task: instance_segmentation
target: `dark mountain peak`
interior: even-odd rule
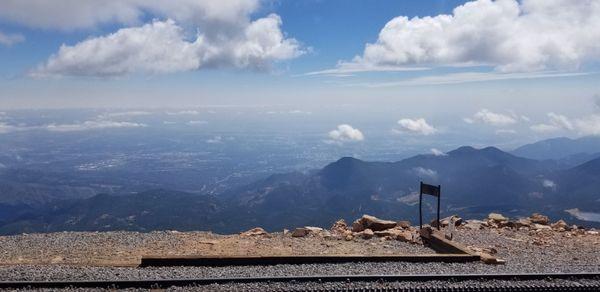
[[[352,157],[343,157],[338,160],[334,162],[327,165],[323,170],[324,171],[332,170],[351,169],[365,164],[367,163],[363,161]]]
[[[491,146],[479,149],[469,146],[463,146],[449,152],[447,153],[451,156],[467,156],[465,155],[472,156],[476,155],[478,156],[483,155],[492,158],[492,157],[509,156],[514,156],[497,148]]]
[[[447,154],[452,156],[459,155],[469,154],[474,153],[478,151],[477,149],[471,146],[462,146],[454,150],[448,152]]]
[[[376,163],[363,161],[352,157],[344,157],[335,162],[331,163],[322,169],[319,173],[322,179],[323,184],[331,188],[349,187],[353,184],[364,178],[368,178],[369,169]]]
[[[483,153],[490,155],[505,155],[512,156],[512,155],[506,152],[505,152],[498,148],[491,146],[479,150]]]

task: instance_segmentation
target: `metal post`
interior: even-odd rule
[[[440,205],[441,189],[441,185],[438,185],[437,207],[437,229],[440,230],[440,224],[441,226],[440,217]]]
[[[423,183],[421,180],[420,184],[420,188],[419,203],[419,221],[420,229],[422,229],[422,197]]]

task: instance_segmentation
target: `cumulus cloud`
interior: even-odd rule
[[[51,56],[46,63],[41,65],[30,74],[34,76],[116,76],[136,73],[157,74],[196,70],[206,68],[229,67],[258,69],[256,70],[268,69],[272,62],[296,57],[303,53],[296,39],[285,38],[280,29],[282,19],[274,14],[250,23],[241,34],[218,40],[209,38],[204,34],[198,34],[194,40],[187,40],[183,29],[172,20],[160,21],[156,20],[140,27],[124,28],[110,35],[87,39],[73,46],[63,44],[57,53]]]
[[[222,143],[223,140],[221,136],[213,136],[215,137],[206,140],[207,143],[212,144],[218,144]]]
[[[15,34],[5,33],[1,31],[0,32],[0,45],[9,46],[22,42],[26,39],[25,38],[24,36],[20,34]]]
[[[437,172],[434,170],[422,167],[415,167],[417,168],[413,168],[413,170],[417,176],[421,177],[422,178],[436,178],[437,176]]]
[[[450,66],[483,65],[490,66],[501,72],[524,72],[554,70],[577,70],[583,62],[600,60],[600,2],[591,0],[574,1],[568,0],[475,0],[456,7],[451,15],[443,15],[409,18],[402,15],[389,21],[380,32],[377,41],[366,45],[363,54],[354,58],[353,63],[368,67],[412,66],[445,65]]]
[[[542,182],[543,187],[546,188],[554,190],[556,189],[557,185],[554,181],[548,179],[544,179]]]
[[[402,133],[406,133],[406,132],[415,134],[426,135],[424,136],[435,134],[438,130],[427,122],[424,118],[414,119],[410,119],[406,118],[398,121],[398,125],[400,126],[400,129],[395,129],[396,132]]]
[[[594,114],[573,119],[563,115],[551,112],[547,114],[548,118],[548,122],[533,125],[529,128],[533,131],[540,133],[548,133],[560,131],[571,131],[583,136],[588,135],[600,135],[600,115]]]
[[[65,124],[52,124],[45,126],[45,130],[56,132],[71,132],[76,131],[95,130],[99,129],[120,128],[130,128],[145,127],[145,124],[128,122],[102,121],[86,121],[81,123]]]
[[[306,52],[295,39],[286,37],[281,29],[282,21],[278,15],[272,14],[252,20],[259,7],[260,0],[175,0],[171,1],[153,0],[111,0],[105,1],[83,0],[79,1],[65,0],[48,1],[30,0],[16,1],[8,0],[0,2],[0,19],[34,28],[70,30],[77,29],[92,29],[105,24],[118,24],[126,26],[110,34],[92,37],[75,44],[64,44],[45,62],[30,72],[31,76],[39,77],[52,76],[119,76],[133,73],[156,74],[177,72],[211,68],[231,67],[240,69],[269,70],[275,62],[294,58]],[[155,20],[144,24],[143,20],[151,18]],[[65,18],[65,11],[70,12]]]
[[[447,156],[447,154],[440,150],[435,148],[431,148],[433,149],[430,149],[430,152],[435,156]]]
[[[363,133],[358,129],[354,128],[350,125],[346,124],[341,124],[335,129],[329,132],[328,135],[330,139],[330,142],[338,142],[336,143],[350,142],[363,141],[364,137]]]
[[[0,4],[0,16],[3,20],[33,28],[66,30],[67,31],[79,29],[93,29],[100,25],[115,23],[126,25],[139,24],[145,17],[152,16],[170,18],[194,27],[208,27],[211,31],[218,27],[224,30],[237,26],[241,26],[250,13],[254,12],[259,7],[259,0],[223,0],[219,1],[207,0],[107,0],[103,1],[89,0],[55,0],[51,1],[37,0],[2,0]],[[64,15],[68,11],[68,16]]]
[[[463,120],[467,123],[482,123],[494,126],[504,126],[517,123],[517,119],[513,117],[508,115],[492,112],[487,109],[482,109],[477,112],[470,118],[464,118]]]

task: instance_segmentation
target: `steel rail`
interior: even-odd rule
[[[401,282],[412,281],[416,282],[433,281],[448,281],[457,282],[471,280],[487,281],[494,280],[520,281],[558,279],[568,280],[573,279],[583,279],[600,280],[600,273],[552,273],[530,274],[526,273],[516,274],[428,274],[396,275],[325,275],[303,276],[263,277],[240,277],[185,279],[158,279],[136,280],[102,280],[80,281],[0,281],[0,289],[46,288],[51,289],[76,287],[77,288],[117,288],[121,289],[128,288],[164,288],[174,286],[201,286],[213,284],[258,283],[291,283],[314,282],[322,283],[327,282]],[[599,286],[594,286],[599,290]]]

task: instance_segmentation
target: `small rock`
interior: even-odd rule
[[[259,227],[257,227],[241,233],[240,232],[240,236],[245,236],[243,237],[252,236],[259,236],[268,235],[268,231],[267,233],[263,228]]]
[[[529,217],[529,218],[533,224],[534,223],[538,224],[547,225],[549,222],[549,218],[546,216],[542,215],[538,213],[534,213],[534,214]]]
[[[568,228],[568,224],[563,220],[562,219],[552,224],[551,225],[552,228],[558,230],[562,229],[563,231],[567,229]]]
[[[364,239],[369,239],[373,237],[374,236],[374,232],[370,229],[366,229],[358,233],[358,236]]]
[[[497,222],[508,221],[508,218],[507,218],[502,215],[498,213],[491,213],[488,215],[488,219],[497,223]]]
[[[352,231],[355,232],[360,232],[364,230],[365,228],[361,221],[361,219],[356,219],[352,224]]]
[[[534,223],[530,226],[535,230],[552,230],[552,228],[550,226]]]
[[[411,225],[410,221],[402,220],[404,221],[398,221],[396,225],[396,226],[401,228],[403,229],[407,229],[411,227]]]
[[[307,236],[310,232],[308,229],[304,228],[296,228],[292,233],[292,237],[303,237]]]
[[[532,223],[530,219],[528,218],[519,218],[515,223],[516,227],[518,228],[525,227],[529,227]]]
[[[382,237],[389,237],[394,239],[398,236],[403,232],[401,229],[395,228],[391,228],[393,229],[390,229],[382,231],[376,231],[374,232],[375,236]]]
[[[330,230],[331,230],[332,233],[337,234],[343,234],[348,228],[347,224],[344,219],[340,219],[333,224]]]
[[[413,233],[409,231],[403,231],[395,238],[398,240],[404,242],[414,242],[414,240]]]
[[[482,228],[482,226],[483,222],[479,220],[467,220],[465,224],[461,225],[462,228],[473,230],[478,230]]]

